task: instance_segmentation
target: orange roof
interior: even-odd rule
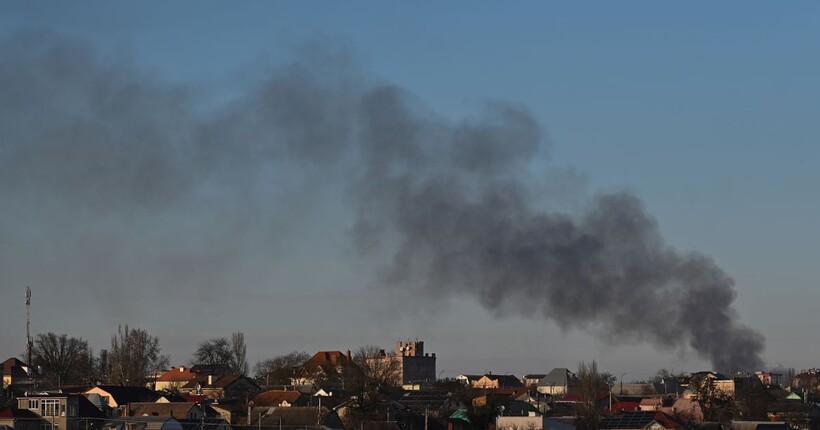
[[[198,373],[194,372],[189,368],[181,367],[173,368],[166,372],[156,379],[157,382],[178,382],[195,380],[199,375]]]
[[[278,406],[282,404],[286,400],[289,404],[293,404],[299,400],[304,395],[297,391],[268,390],[259,394],[253,398],[254,405],[259,406]]]
[[[336,366],[346,366],[350,364],[348,357],[340,351],[321,351],[318,352],[302,365],[302,369],[313,374],[320,366],[326,370],[334,371]]]

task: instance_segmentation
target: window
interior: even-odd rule
[[[41,402],[41,416],[60,416],[60,399],[43,399]]]
[[[39,408],[39,400],[35,399],[29,399],[28,402],[28,409],[33,410],[38,410]]]

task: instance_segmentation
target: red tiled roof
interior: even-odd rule
[[[204,402],[207,397],[206,395],[189,395],[183,394],[181,397],[187,402],[201,403]]]
[[[615,412],[622,411],[634,411],[639,410],[640,402],[617,402],[612,405],[611,411]]]
[[[669,429],[680,429],[682,430],[687,429],[686,425],[682,422],[674,417],[661,411],[657,411],[654,417],[655,420],[666,428]]]
[[[168,370],[155,380],[158,382],[178,382],[195,380],[199,375],[197,372],[195,372],[188,368],[183,367],[179,367]]]
[[[321,366],[324,367],[329,367],[344,366],[348,365],[350,361],[346,355],[340,351],[319,351],[301,366],[303,369],[311,373]]]

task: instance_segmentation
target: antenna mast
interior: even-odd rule
[[[26,340],[28,367],[28,373],[30,377],[32,374],[32,342],[30,334],[30,313],[31,291],[29,286],[27,284],[26,293]]]

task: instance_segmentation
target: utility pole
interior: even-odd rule
[[[29,286],[27,284],[25,297],[26,299],[26,339],[27,357],[28,375],[30,378],[33,374],[32,351],[32,342],[30,334],[30,313],[31,291]]]

